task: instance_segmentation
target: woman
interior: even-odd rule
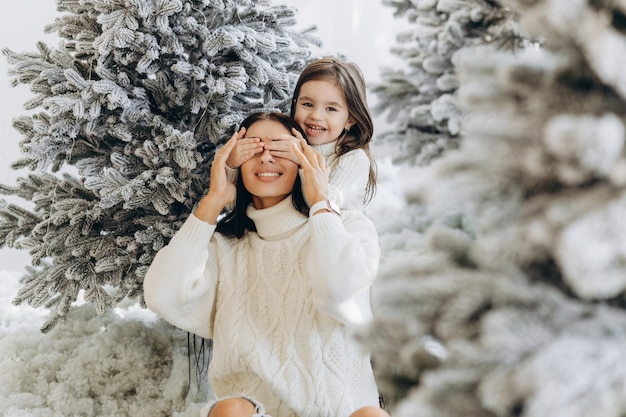
[[[292,128],[300,129],[290,118],[279,113],[256,113],[244,120],[240,129],[215,155],[208,192],[167,246],[157,254],[144,280],[145,301],[149,308],[176,326],[212,340],[214,349],[209,371],[210,383],[218,399],[203,408],[202,416],[344,417],[387,416],[378,406],[378,395],[369,358],[349,335],[351,328],[364,324],[371,318],[369,292],[377,271],[380,252],[374,225],[358,211],[340,213],[328,200],[328,171],[323,157],[302,140],[301,149],[292,144],[300,163],[274,156],[267,149],[255,154],[240,166],[236,186],[227,180],[225,162],[239,139],[255,137],[265,144],[274,133],[290,133]],[[236,198],[234,210],[218,222],[219,213]],[[302,171],[304,185],[300,183],[299,167]],[[304,201],[312,203],[310,211]]]

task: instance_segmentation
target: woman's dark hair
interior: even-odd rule
[[[344,96],[350,117],[355,120],[355,124],[338,139],[336,147],[336,153],[339,157],[355,149],[363,149],[370,160],[370,169],[364,204],[368,202],[375,196],[377,178],[375,161],[369,149],[369,145],[373,137],[373,119],[367,103],[365,81],[361,71],[356,64],[333,57],[325,57],[310,62],[301,73],[295,87],[290,112],[291,118],[295,117],[296,107],[300,92],[303,84],[309,81],[324,80],[335,84]]]
[[[239,171],[236,184],[237,193],[235,203],[233,210],[218,221],[216,231],[228,236],[241,238],[246,231],[257,231],[254,223],[246,214],[247,208],[252,201],[252,196],[248,190],[244,186],[240,170]],[[277,112],[258,112],[250,115],[241,122],[239,130],[243,127],[247,129],[255,123],[263,120],[275,121],[281,124],[291,133],[292,129],[296,129],[306,138],[305,134],[296,122],[290,117],[284,114]],[[300,176],[297,174],[291,196],[294,207],[302,213],[308,216],[309,207],[304,197],[301,184]]]

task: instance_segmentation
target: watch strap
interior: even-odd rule
[[[321,200],[311,206],[309,212],[309,217],[311,217],[317,212],[320,210],[324,209],[339,215],[340,211],[338,207],[333,203],[329,200]]]

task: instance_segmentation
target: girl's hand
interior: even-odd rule
[[[292,129],[293,135],[283,134],[272,135],[269,137],[270,141],[265,144],[265,148],[270,150],[272,155],[278,157],[287,159],[299,164],[298,156],[292,151],[292,144],[296,144],[298,148],[301,148],[299,144],[303,141],[306,143],[301,133],[296,129]]]
[[[245,162],[256,154],[262,152],[264,148],[264,145],[260,138],[253,137],[249,138],[242,138],[245,134],[245,128],[243,128],[238,132],[236,132],[233,136],[237,135],[238,140],[235,147],[226,159],[227,166],[232,169],[237,169]]]
[[[291,143],[292,151],[298,158],[299,163],[303,172],[303,190],[306,198],[311,206],[316,203],[328,199],[328,182],[331,168],[327,166],[324,158],[320,153],[307,144],[304,139],[300,139],[299,148],[297,144]]]
[[[238,141],[245,133],[245,129],[243,129],[233,135],[226,144],[216,151],[211,168],[209,191],[200,201],[194,215],[200,219],[210,224],[216,224],[217,218],[226,205],[233,201],[236,197],[236,187],[234,183],[229,182],[226,173],[226,160],[236,146]]]

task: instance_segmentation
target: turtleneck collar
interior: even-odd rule
[[[330,142],[322,144],[314,145],[310,145],[326,158],[330,156],[335,154],[335,149],[337,144],[337,140],[335,140]]]
[[[300,227],[308,221],[308,217],[296,210],[293,205],[291,195],[275,205],[264,209],[255,209],[252,203],[247,207],[246,214],[255,224],[258,236],[265,240],[278,240],[289,236],[299,229]]]

